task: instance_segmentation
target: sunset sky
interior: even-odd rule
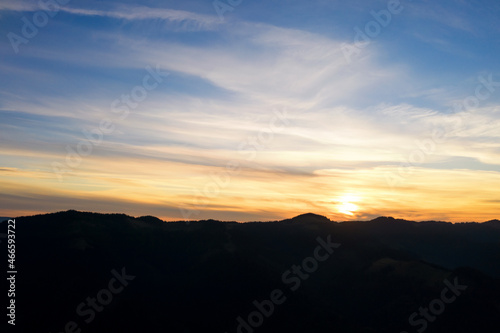
[[[135,216],[153,215],[166,220],[207,219],[247,221],[283,219],[307,212],[319,213],[337,221],[370,219],[382,215],[417,220],[484,221],[500,217],[500,1],[338,1],[334,0],[128,1],[0,1],[0,216],[12,217],[72,209],[87,211],[124,213]]]

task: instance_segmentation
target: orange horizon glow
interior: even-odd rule
[[[48,172],[39,171],[5,170],[0,173],[0,184],[6,193],[23,199],[16,210],[16,202],[5,200],[0,215],[11,217],[69,210],[122,213],[134,216],[152,215],[166,221],[213,219],[220,220],[253,221],[267,221],[284,219],[310,212],[325,216],[334,221],[370,220],[381,215],[416,221],[435,220],[453,222],[482,222],[499,218],[497,202],[488,198],[500,197],[500,190],[491,184],[500,183],[500,176],[491,172],[452,170],[445,173],[438,170],[419,169],[413,178],[409,177],[403,187],[393,188],[387,185],[384,175],[392,170],[388,167],[378,167],[362,170],[325,170],[308,177],[301,175],[282,175],[260,170],[247,170],[230,175],[226,186],[217,188],[209,175],[221,171],[218,167],[207,168],[206,173],[196,166],[192,167],[175,163],[168,169],[161,164],[150,163],[148,170],[142,169],[140,161],[128,161],[126,171],[121,160],[109,162],[109,170],[85,174],[85,170],[77,175],[69,176],[65,182],[59,182]],[[93,166],[91,162],[100,163],[99,159],[88,158],[90,170]],[[172,179],[164,184],[153,181],[157,179]],[[474,191],[479,186],[483,191]],[[8,204],[14,208],[7,209]]]

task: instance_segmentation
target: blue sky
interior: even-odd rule
[[[128,212],[133,215],[150,214],[169,219],[191,218],[274,219],[314,210],[335,219],[362,219],[380,215],[396,215],[415,219],[484,220],[498,215],[500,168],[500,42],[500,3],[493,1],[285,1],[237,1],[220,17],[212,1],[4,1],[0,5],[0,171],[4,207],[0,207],[0,216],[69,209]],[[112,103],[142,88],[149,67],[162,74],[160,81],[148,80],[156,86],[122,118]],[[114,129],[93,144],[83,133],[97,130],[103,118],[113,123]],[[66,158],[82,141],[92,144],[91,152],[72,165]],[[280,130],[269,125],[278,111],[287,115]],[[215,183],[212,195],[204,192],[222,171],[230,181]],[[27,36],[25,24],[39,23],[35,36]],[[237,159],[241,168],[236,172],[227,171],[226,163]],[[356,42],[358,28],[367,36],[362,44]],[[445,140],[431,139],[436,131],[443,131]],[[54,165],[64,166],[65,173],[55,172]],[[44,3],[57,11],[44,12]],[[357,52],[346,57],[346,47]],[[377,23],[373,13],[385,22]]]

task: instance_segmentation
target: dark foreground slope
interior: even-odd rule
[[[500,229],[497,222],[478,224],[419,223],[383,218],[368,222],[334,223],[323,217],[310,214],[279,222],[242,224],[212,221],[164,223],[152,217],[136,218],[118,214],[108,215],[70,211],[16,219],[16,332],[242,332],[418,332],[494,332],[500,328]],[[5,233],[6,227],[2,222],[1,231]],[[7,253],[4,241],[0,246]]]

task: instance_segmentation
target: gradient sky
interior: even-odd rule
[[[157,216],[166,220],[209,218],[240,221],[280,219],[312,211],[335,220],[369,219],[382,214],[416,220],[483,221],[500,217],[500,3],[496,1],[401,1],[267,0],[219,1],[216,9],[212,1],[75,1],[0,1],[0,216],[16,216],[72,209]]]

